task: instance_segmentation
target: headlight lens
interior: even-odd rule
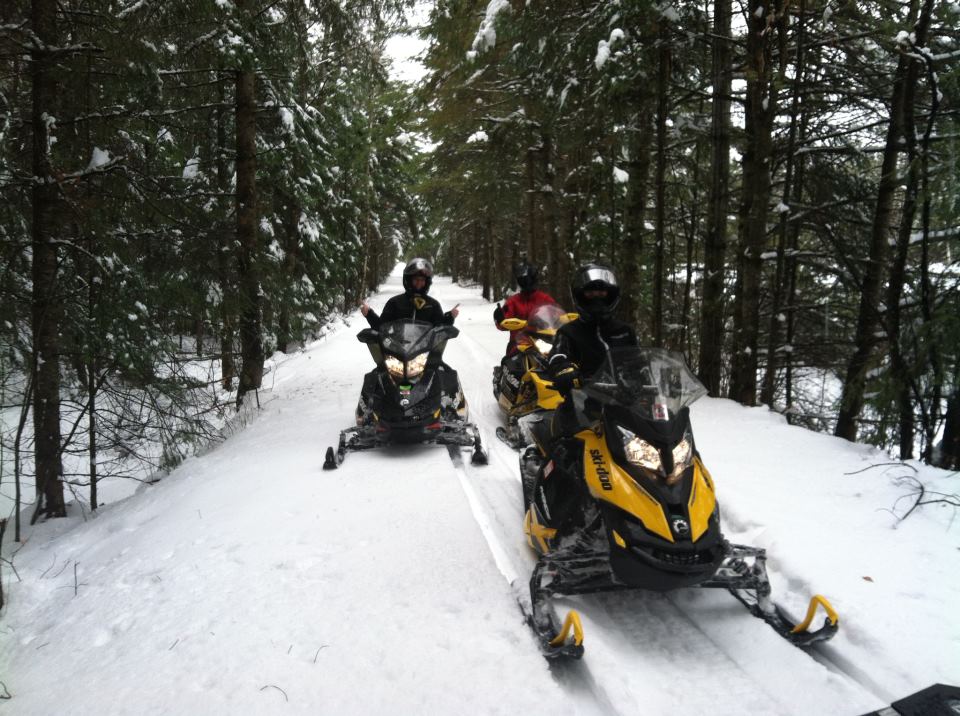
[[[422,353],[407,362],[407,376],[410,378],[416,378],[422,374],[426,366],[428,355],[428,353]]]
[[[549,342],[539,338],[534,339],[534,344],[537,349],[541,354],[545,355],[549,354],[552,348],[552,344]]]
[[[630,431],[620,427],[620,431],[624,440],[624,451],[627,460],[631,463],[649,470],[657,472],[661,472],[661,462],[659,452],[654,446],[638,437]]]
[[[691,462],[693,454],[693,446],[688,433],[672,450],[675,468],[675,472],[684,470]]]
[[[658,474],[663,477],[668,485],[676,483],[691,464],[693,457],[693,444],[692,437],[688,431],[680,442],[673,448],[672,453],[674,468],[670,475],[664,475],[663,467],[658,449],[646,441],[636,436],[633,432],[618,426],[624,442],[624,451],[626,459],[633,464]]]
[[[385,358],[385,364],[388,371],[392,378],[401,379],[404,377],[404,363],[394,356],[387,355]]]

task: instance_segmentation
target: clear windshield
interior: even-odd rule
[[[546,304],[537,307],[535,310],[531,312],[527,320],[526,331],[532,333],[547,331],[553,332],[566,322],[566,313],[562,308],[555,304]]]
[[[681,354],[657,348],[622,347],[610,349],[608,359],[585,384],[584,389],[591,396],[605,402],[614,402],[628,407],[643,418],[654,420],[671,420],[681,408],[691,404],[708,392],[701,382],[692,373]]]
[[[443,329],[447,327],[439,327],[427,322],[404,319],[382,324],[379,329],[381,344],[385,352],[392,354],[402,359],[406,359],[431,350],[440,342],[450,337]]]

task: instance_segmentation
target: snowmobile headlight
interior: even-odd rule
[[[385,364],[388,371],[392,378],[401,379],[404,377],[404,363],[394,356],[387,355],[385,358]]]
[[[624,451],[626,459],[631,463],[649,470],[657,472],[661,471],[661,461],[659,452],[656,447],[638,437],[632,432],[621,427],[620,431],[624,439]]]
[[[693,446],[690,434],[688,432],[681,441],[673,448],[672,453],[674,464],[674,468],[672,472],[666,479],[667,484],[671,485],[680,480],[685,470],[690,466],[693,456]]]
[[[553,347],[551,343],[539,338],[534,339],[534,344],[537,349],[541,354],[545,355],[549,354]]]
[[[406,363],[407,371],[407,376],[410,378],[415,378],[419,376],[423,373],[427,363],[428,353],[421,353]]]
[[[687,434],[672,450],[675,472],[681,472],[689,466],[692,460],[693,452],[693,445]]]

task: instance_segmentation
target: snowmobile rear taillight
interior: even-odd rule
[[[426,429],[431,430],[438,430],[442,429],[442,421],[436,421],[431,423],[426,426]]]

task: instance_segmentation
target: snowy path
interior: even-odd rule
[[[102,508],[91,521],[65,520],[41,527],[16,557],[19,583],[4,573],[9,603],[0,626],[0,678],[14,698],[0,701],[0,714],[45,715],[68,705],[73,714],[317,714],[540,714],[828,714],[858,716],[934,681],[956,682],[960,638],[938,618],[956,598],[957,557],[943,539],[950,515],[907,522],[897,540],[890,538],[879,509],[900,493],[889,485],[861,498],[859,479],[828,481],[878,457],[874,451],[778,424],[765,410],[746,410],[727,401],[700,401],[692,412],[698,444],[718,483],[729,538],[768,548],[776,597],[823,588],[841,612],[841,634],[823,651],[830,667],[788,644],[724,593],[689,590],[663,595],[636,592],[574,598],[560,605],[578,607],[584,619],[586,656],[571,668],[548,669],[515,601],[525,596],[534,558],[524,541],[517,455],[493,436],[503,419],[491,395],[490,377],[507,339],[491,325],[492,307],[470,289],[437,278],[432,292],[447,309],[460,302],[460,337],[449,342],[445,359],[457,369],[491,458],[488,466],[455,465],[442,446],[417,446],[351,454],[337,472],[321,471],[324,450],[351,421],[363,375],[373,364],[354,334],[365,325],[359,316],[297,355],[284,359],[266,379],[260,413],[224,444],[129,498]],[[838,536],[851,526],[876,541],[876,554],[838,549]],[[922,594],[909,574],[913,561],[929,570],[939,554],[947,555]],[[803,484],[782,464],[784,448],[799,456]],[[371,302],[377,309],[400,285],[395,276]],[[841,527],[811,531],[817,511]],[[903,603],[918,619],[899,620]],[[860,546],[854,535],[839,547]]]
[[[602,702],[616,704],[617,713],[660,712],[682,713],[741,714],[746,712],[772,714],[863,713],[881,705],[879,700],[850,679],[831,672],[772,632],[768,626],[750,616],[729,594],[693,590],[666,595],[638,592],[577,597],[559,601],[561,615],[566,607],[577,607],[584,621],[586,654],[582,669],[589,674],[596,695]],[[523,513],[517,453],[493,437],[496,426],[504,423],[490,391],[490,369],[499,359],[507,336],[492,326],[490,307],[472,291],[444,286],[444,306],[460,302],[465,320],[459,322],[464,332],[447,347],[447,361],[459,370],[471,407],[471,417],[481,426],[491,456],[489,467],[468,467],[465,488],[503,574],[521,597],[526,597],[528,577],[536,560],[521,531]]]

